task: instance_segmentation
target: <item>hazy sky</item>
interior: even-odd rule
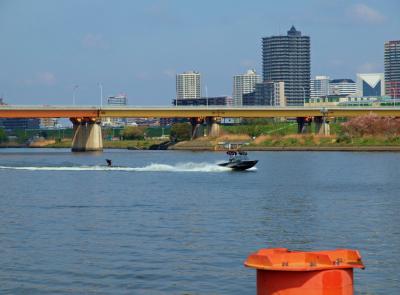
[[[122,93],[127,93],[130,105],[168,105],[175,94],[175,74],[187,70],[196,70],[202,73],[203,88],[207,85],[209,95],[232,95],[232,76],[254,67],[261,75],[261,37],[283,34],[293,25],[304,34],[311,37],[312,75],[328,75],[332,78],[354,78],[357,72],[383,72],[383,41],[400,39],[400,0],[303,0],[248,1],[230,0],[154,0],[115,0],[111,1],[91,0],[0,0],[0,95],[10,104],[72,104],[73,85],[79,85],[75,96],[78,104],[99,104],[100,94],[98,83],[102,83],[104,96]]]

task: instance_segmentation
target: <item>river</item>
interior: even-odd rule
[[[311,250],[347,248],[360,250],[366,270],[355,269],[355,294],[400,294],[400,153],[312,152],[251,152],[250,157],[258,160],[257,169],[246,172],[231,172],[216,166],[217,162],[225,159],[225,154],[216,152],[150,151],[107,150],[102,153],[73,153],[65,149],[0,149],[0,294],[255,294],[256,272],[242,265],[249,253],[265,247],[285,247],[290,249]],[[115,167],[110,169],[104,166],[106,158],[112,159]]]

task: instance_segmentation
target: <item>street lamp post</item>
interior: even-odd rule
[[[75,105],[76,99],[76,91],[79,87],[79,85],[74,85],[73,90],[73,105]]]

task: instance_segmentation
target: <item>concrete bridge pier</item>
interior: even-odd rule
[[[202,137],[204,136],[202,126],[202,124],[204,120],[201,118],[192,118],[191,117],[190,122],[192,126],[192,134],[191,138],[192,140],[197,138]]]
[[[309,117],[297,117],[298,131],[299,134],[309,133],[311,128],[312,119]]]
[[[74,134],[72,142],[72,152],[103,151],[102,134],[101,129],[100,120],[96,118],[72,118],[70,119],[73,124],[73,128]]]
[[[330,135],[330,130],[329,121],[328,121],[326,116],[316,116],[318,117],[314,117],[315,127],[315,133],[321,135]]]
[[[221,119],[217,117],[208,117],[206,118],[207,130],[207,135],[211,137],[218,137],[220,134],[220,123]]]

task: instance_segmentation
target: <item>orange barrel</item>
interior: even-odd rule
[[[257,294],[260,295],[329,295],[353,295],[353,268],[360,268],[364,269],[360,254],[357,250],[342,249],[313,252],[291,251],[285,248],[273,248],[271,249],[262,249],[255,253],[250,254],[245,262],[245,266],[257,269]]]

